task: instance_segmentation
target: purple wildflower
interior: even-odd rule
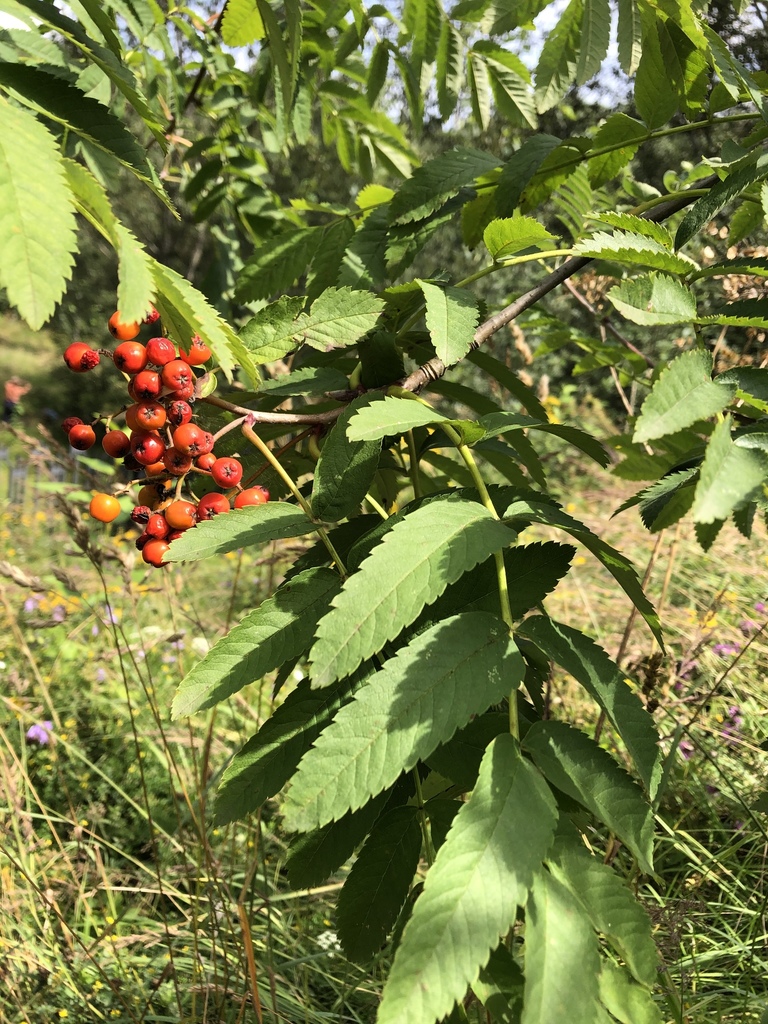
[[[28,597],[25,601],[23,606],[25,613],[32,613],[38,608],[42,595],[35,593]]]
[[[722,657],[734,656],[740,652],[740,645],[735,643],[716,643],[712,649],[713,653]]]
[[[749,636],[754,633],[760,628],[758,623],[750,619],[743,619],[739,624],[739,628],[745,636]]]
[[[57,604],[53,609],[51,615],[52,620],[57,623],[60,623],[64,621],[66,617],[66,610],[62,604]]]
[[[766,610],[766,604],[761,601],[754,603],[754,609],[759,613],[764,613]]]
[[[105,605],[105,612],[103,620],[105,625],[115,625],[119,622],[118,618],[115,614],[111,607]]]
[[[99,667],[96,672],[96,680],[99,684],[105,681],[107,677],[107,673],[105,669],[101,667]]]
[[[36,743],[42,746],[49,745],[51,741],[53,725],[52,721],[45,721],[43,722],[34,724],[26,731],[26,738],[28,742]]]
[[[681,757],[685,760],[690,759],[693,754],[695,748],[691,742],[685,739],[682,739],[677,747]]]
[[[91,628],[91,635],[94,637],[98,636],[100,631],[99,626],[95,623],[94,623]]]

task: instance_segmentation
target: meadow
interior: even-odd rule
[[[234,552],[216,560],[149,571],[134,548],[136,530],[125,515],[106,528],[85,515],[86,499],[103,472],[95,461],[82,458],[76,472],[53,424],[41,433],[39,409],[29,405],[12,428],[0,432],[0,680],[0,1005],[1,1024],[41,1024],[57,1020],[141,1022],[373,1022],[390,948],[363,967],[345,960],[336,938],[333,902],[347,868],[319,888],[308,888],[284,869],[291,838],[282,829],[279,797],[246,822],[213,828],[210,817],[218,778],[231,755],[303,675],[298,665],[277,694],[272,677],[246,688],[216,710],[171,722],[170,704],[179,680],[227,629],[271,592],[303,548],[303,540]],[[701,552],[687,523],[655,536],[646,532],[633,510],[611,517],[633,486],[597,469],[590,474],[552,450],[550,463],[564,507],[633,558],[663,619],[668,647],[665,657],[588,551],[580,552],[567,579],[546,604],[548,614],[585,630],[618,659],[641,688],[661,731],[666,758],[663,796],[657,817],[657,877],[633,877],[632,885],[652,917],[661,966],[656,996],[664,1022],[766,1021],[766,961],[766,748],[765,675],[768,668],[768,548],[763,524],[748,542],[732,530],[725,535],[716,562]],[[621,756],[616,739],[568,678],[557,672],[548,681],[546,700]],[[41,338],[42,359],[21,368],[41,390],[57,362],[54,341]],[[3,375],[25,349],[24,334],[6,319]],[[564,422],[579,422],[588,412],[566,397],[554,410]],[[455,1020],[486,1021],[485,1012],[470,1003]]]

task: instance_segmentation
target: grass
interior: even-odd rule
[[[151,573],[137,560],[130,530],[120,521],[107,531],[84,524],[51,493],[39,490],[19,503],[0,493],[0,544],[10,564],[1,588],[0,789],[0,977],[7,995],[0,1006],[0,1024],[41,1024],[57,1020],[141,1022],[374,1021],[384,964],[368,969],[349,964],[335,947],[332,901],[344,875],[311,892],[292,890],[283,871],[287,845],[273,801],[247,823],[211,828],[209,806],[221,768],[272,707],[271,685],[251,686],[211,713],[172,723],[168,713],[177,680],[227,627],[272,590],[293,555],[289,545]],[[666,625],[667,651],[663,658],[644,624],[592,557],[580,551],[571,572],[547,603],[549,614],[585,629],[622,663],[654,702],[667,760],[664,794],[658,812],[657,878],[643,881],[638,892],[652,916],[662,961],[658,1004],[667,1024],[760,1021],[766,1007],[766,743],[765,676],[768,660],[765,530],[759,523],[752,542],[726,529],[713,557],[703,555],[686,526],[655,539],[631,512],[609,519],[629,491],[628,484],[602,475],[566,487],[565,508],[634,558]],[[555,675],[549,696],[558,714],[592,731],[595,711],[569,679]],[[52,722],[50,744],[25,739],[30,725]]]

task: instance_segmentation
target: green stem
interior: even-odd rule
[[[425,809],[421,780],[417,766],[412,771],[415,787],[420,821],[425,849],[425,856],[430,867],[434,864],[435,853],[431,837],[428,820]]]
[[[299,490],[292,478],[287,472],[266,443],[255,433],[250,424],[246,420],[243,424],[242,431],[245,437],[259,450],[266,460],[278,474],[289,489],[306,515],[315,524],[315,529],[337,567],[342,578],[346,579],[348,573],[342,560],[331,540],[325,527],[317,524],[309,504]]]
[[[496,520],[500,519],[470,448],[462,443],[459,433],[451,426],[444,424],[442,426],[447,436],[456,444],[458,451],[471,475],[483,504]],[[501,616],[512,634],[514,620],[511,611],[503,551],[496,551],[494,555],[500,604]],[[509,728],[512,735],[519,739],[519,726],[516,689],[509,696]]]
[[[365,500],[380,516],[384,521],[390,517],[381,504],[368,493],[366,493]]]
[[[409,430],[407,434],[407,438],[409,457],[409,466],[411,482],[413,487],[414,494],[414,498],[418,499],[422,497],[422,492],[417,451],[413,431]]]

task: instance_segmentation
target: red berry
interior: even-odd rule
[[[69,431],[69,442],[71,447],[81,451],[86,451],[92,447],[96,439],[94,430],[89,424],[77,424]]]
[[[154,306],[150,305],[149,311],[148,311],[143,319],[142,323],[144,324],[151,325],[157,322],[160,318],[160,314]]]
[[[113,354],[113,360],[118,369],[128,374],[133,375],[137,374],[147,366],[147,354],[145,346],[139,342],[131,341],[125,341],[116,348]]]
[[[155,539],[149,539],[144,545],[142,549],[142,557],[145,562],[156,567],[161,567],[166,564],[164,559],[168,552],[170,546],[165,540]]]
[[[182,359],[191,365],[200,365],[206,362],[210,359],[212,354],[210,348],[206,345],[197,333],[192,338],[190,344],[186,350],[179,346],[179,353]]]
[[[204,432],[201,450],[201,454],[206,454],[212,452],[215,442],[214,435],[209,432]]]
[[[216,460],[216,456],[211,452],[206,452],[197,457],[195,461],[196,467],[205,471],[209,471]]]
[[[73,342],[65,351],[63,355],[64,360],[71,371],[78,372],[85,372],[94,368],[100,361],[100,357],[99,353],[83,342]]]
[[[150,401],[156,399],[159,395],[162,389],[162,382],[159,374],[151,370],[142,370],[135,376],[129,384],[129,391],[133,390],[133,396],[137,399],[143,401]]]
[[[222,494],[216,492],[212,492],[202,497],[197,507],[197,517],[199,521],[206,521],[211,519],[220,514],[230,511],[230,506],[226,497]]]
[[[165,517],[169,526],[175,530],[184,530],[194,526],[197,520],[197,510],[195,504],[186,500],[181,499],[172,502],[165,510]]]
[[[125,416],[126,424],[130,430],[135,431],[140,429],[140,427],[136,416],[138,408],[138,402],[128,407],[125,412]]]
[[[125,323],[120,317],[120,309],[110,317],[110,334],[119,341],[129,341],[137,335],[139,331],[139,325],[134,321],[131,323]]]
[[[194,399],[195,391],[195,387],[194,378],[186,384],[171,391],[167,397],[169,400],[174,401],[178,400],[188,402]]]
[[[108,325],[110,333],[119,341],[128,341],[133,339],[139,334],[140,326],[137,322],[125,322],[121,320],[119,311],[117,311],[109,318]]]
[[[164,441],[156,434],[142,430],[136,430],[131,437],[131,448],[133,456],[140,465],[148,466],[159,461],[163,456],[166,447]]]
[[[89,505],[89,513],[91,517],[101,522],[106,523],[112,522],[120,514],[121,510],[118,499],[109,494],[101,493],[97,493],[92,498]]]
[[[135,539],[135,547],[141,552],[150,539],[146,534],[147,533],[142,533]]]
[[[180,451],[174,447],[170,447],[163,453],[163,461],[166,471],[175,476],[183,476],[191,469],[193,460],[190,456]]]
[[[237,485],[241,480],[243,473],[242,465],[235,458],[220,458],[216,460],[211,468],[211,473],[214,480],[220,487],[231,487]]]
[[[254,486],[254,487],[242,490],[235,496],[234,505],[235,508],[241,508],[250,505],[258,505],[268,503],[270,495],[268,490],[261,486]]]
[[[176,352],[174,344],[167,337],[158,337],[148,340],[146,347],[148,360],[152,365],[159,366],[163,366],[176,358]]]
[[[144,532],[149,537],[155,539],[166,539],[170,527],[165,517],[162,513],[156,512],[149,515]]]
[[[125,374],[136,374],[141,372],[146,365],[146,350],[140,341],[124,341],[122,345],[119,345],[111,355],[115,361],[115,366]]]
[[[134,507],[131,513],[131,518],[133,522],[146,525],[152,513],[150,506],[138,505]]]
[[[173,432],[173,443],[174,447],[185,454],[190,455],[194,457],[201,453],[204,440],[204,432],[200,427],[193,423],[186,423],[177,427]]]
[[[140,429],[149,431],[158,430],[165,425],[167,417],[165,407],[161,403],[153,401],[139,403],[136,410],[135,417]]]
[[[177,391],[186,389],[191,385],[194,387],[195,376],[189,364],[183,360],[179,359],[174,359],[163,366],[161,375],[164,385]]]
[[[183,400],[173,400],[167,406],[167,415],[169,423],[175,426],[180,426],[181,424],[188,423],[192,418],[192,409],[188,402]]]
[[[184,531],[180,530],[174,530],[169,533],[168,538],[166,538],[169,543],[177,539],[182,536]]]
[[[72,416],[65,418],[61,425],[63,431],[68,434],[74,426],[81,424],[84,422],[80,417]]]
[[[130,438],[121,430],[111,430],[107,432],[102,440],[102,446],[105,452],[113,458],[124,458],[130,451]]]

